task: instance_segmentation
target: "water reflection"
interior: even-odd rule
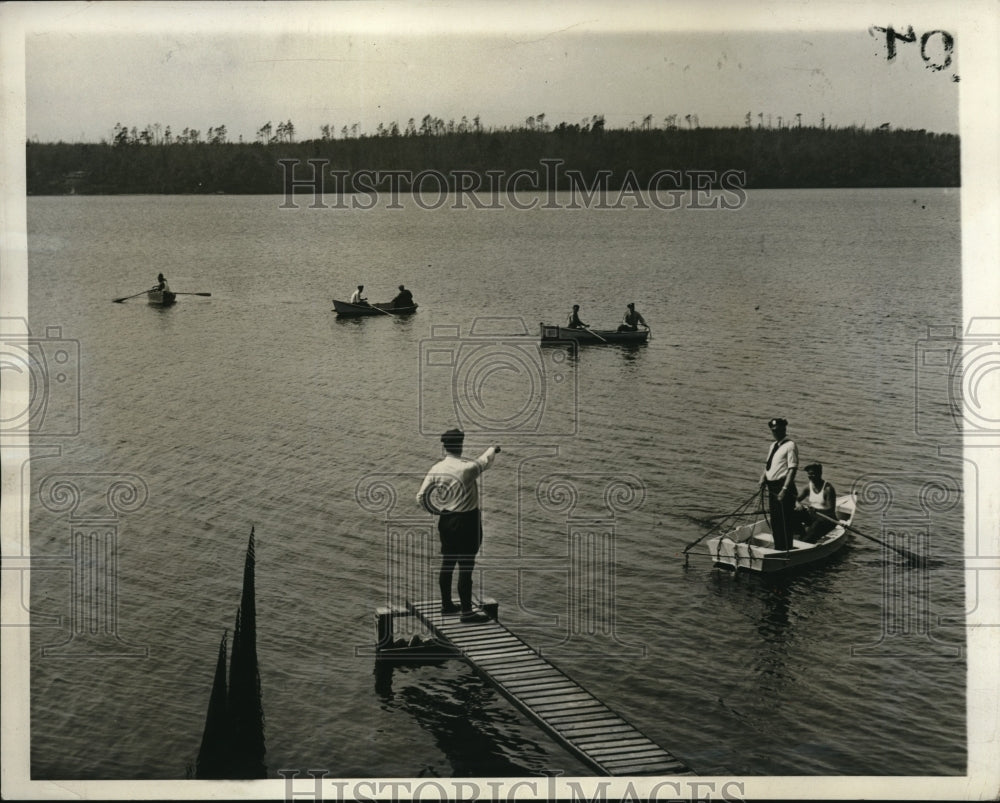
[[[442,678],[425,675],[396,692],[391,692],[391,679],[387,690],[380,694],[383,710],[407,714],[433,737],[436,746],[443,753],[451,767],[453,777],[501,777],[524,776],[538,771],[537,767],[551,762],[551,758],[542,747],[518,734],[520,723],[513,711],[501,704],[491,687],[474,675],[464,673],[458,677]],[[384,673],[420,671],[398,667],[380,670]]]
[[[802,626],[808,626],[809,618],[802,608],[815,606],[817,599],[835,587],[837,568],[845,559],[845,549],[823,564],[787,577],[765,575],[757,573],[732,573],[719,569],[712,571],[708,583],[713,594],[732,605],[734,617],[750,618],[758,639],[748,645],[748,667],[762,693],[780,693],[788,691],[790,685],[795,684],[802,665],[795,646],[803,635]]]

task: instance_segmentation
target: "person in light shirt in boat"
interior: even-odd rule
[[[624,316],[622,324],[618,328],[617,332],[637,331],[639,325],[649,328],[641,315],[635,308],[635,304],[631,302],[627,304],[627,311]]]
[[[794,481],[799,462],[797,445],[786,435],[787,421],[781,418],[773,418],[768,423],[774,441],[771,446],[760,480],[761,488],[766,487],[768,492],[770,519],[775,548],[782,550],[794,549],[793,540],[798,524],[794,512],[797,496],[797,490]]]
[[[163,274],[159,272],[157,279],[157,284],[151,289],[163,292],[170,292],[168,284]]]
[[[442,558],[439,579],[443,615],[461,613],[461,622],[474,623],[487,621],[488,616],[472,609],[472,575],[477,554],[482,543],[482,526],[479,505],[478,476],[492,464],[500,450],[500,446],[491,446],[475,459],[463,458],[464,432],[453,428],[440,436],[446,455],[430,468],[417,494],[417,501],[426,511],[439,516],[438,526]],[[458,571],[457,589],[461,606],[454,604],[451,591],[453,574],[457,565]]]
[[[578,313],[580,308],[578,304],[573,304],[572,311],[569,317],[567,327],[571,329],[582,329],[589,328],[586,324],[581,321]]]
[[[815,543],[836,526],[833,522],[821,517],[817,513],[832,519],[836,519],[836,492],[833,485],[822,478],[823,466],[817,462],[805,466],[804,470],[809,480],[808,484],[799,495],[795,509],[801,526],[805,527],[805,533],[802,539],[808,542]]]
[[[358,285],[351,297],[350,302],[352,304],[363,306],[368,306],[367,298],[363,296],[364,285]]]

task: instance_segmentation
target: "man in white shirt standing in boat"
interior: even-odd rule
[[[488,468],[501,450],[499,446],[491,446],[475,459],[463,458],[464,432],[454,428],[440,436],[446,455],[429,470],[417,494],[417,501],[429,512],[439,516],[438,526],[442,559],[439,578],[443,615],[461,613],[461,621],[467,623],[488,621],[487,615],[472,610],[472,577],[475,561],[482,539],[482,526],[479,505],[478,476]],[[461,606],[454,604],[451,593],[453,573],[457,565],[458,571],[457,588]]]
[[[771,446],[760,482],[762,488],[766,486],[768,492],[770,519],[775,548],[782,550],[792,549],[796,522],[794,510],[797,499],[797,493],[794,481],[799,461],[797,445],[786,435],[787,421],[781,418],[773,418],[768,422],[774,441]]]

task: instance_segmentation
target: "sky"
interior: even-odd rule
[[[26,137],[42,142],[110,140],[115,123],[140,129],[155,122],[174,130],[226,126],[230,140],[252,140],[265,122],[293,121],[297,140],[319,137],[321,125],[358,127],[361,133],[374,134],[379,123],[405,125],[428,114],[447,121],[478,116],[485,127],[517,126],[542,113],[549,124],[578,123],[603,114],[607,127],[626,127],[649,116],[658,128],[673,114],[684,127],[686,114],[703,127],[743,125],[749,111],[754,125],[880,126],[958,133],[961,39],[945,49],[950,14],[923,2],[911,13],[877,11],[858,3],[696,4],[667,2],[494,3],[490,2],[426,3],[329,2],[325,3],[33,4],[25,44]],[[896,56],[889,60],[886,34],[874,27],[893,27],[906,35],[912,25],[916,41],[896,40]]]

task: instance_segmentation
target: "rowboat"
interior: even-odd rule
[[[415,304],[403,307],[395,307],[392,302],[378,303],[370,305],[359,305],[333,299],[334,309],[338,316],[345,317],[356,317],[388,314],[393,315],[406,315],[414,313],[419,305]]]
[[[169,306],[175,303],[176,299],[176,294],[168,290],[163,291],[152,289],[147,292],[147,300],[150,305],[161,306]]]
[[[716,567],[734,570],[758,572],[770,574],[789,571],[817,563],[834,555],[846,544],[848,532],[855,512],[856,502],[854,495],[839,496],[836,503],[836,517],[840,523],[814,543],[794,539],[792,550],[775,549],[770,524],[763,518],[752,523],[739,526],[728,532],[706,541],[707,547]]]
[[[593,344],[624,343],[633,344],[644,343],[648,340],[649,330],[642,330],[619,332],[615,330],[599,330],[583,328],[569,328],[541,323],[541,344],[555,344],[561,342],[571,341],[581,344]]]

